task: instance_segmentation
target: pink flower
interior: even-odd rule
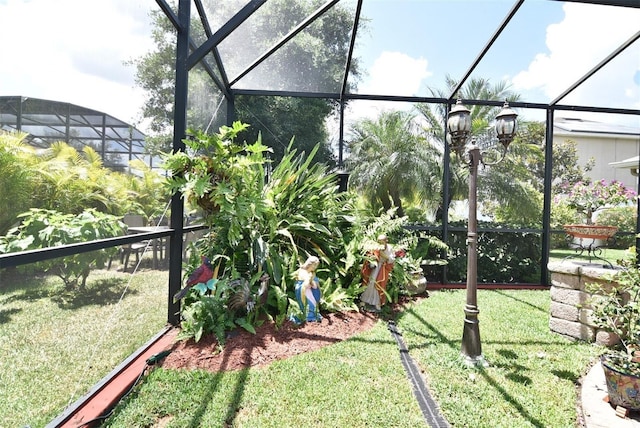
[[[592,214],[597,210],[609,206],[614,206],[627,203],[635,198],[636,194],[634,190],[627,188],[620,182],[615,180],[610,182],[603,180],[591,183],[579,181],[570,187],[568,184],[564,184],[560,187],[568,192],[563,199],[569,206],[586,215],[587,224],[592,224]]]

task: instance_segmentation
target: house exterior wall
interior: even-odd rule
[[[587,133],[568,132],[555,129],[554,134],[554,144],[569,140],[575,141],[580,166],[585,166],[592,157],[596,160],[593,169],[586,174],[594,180],[604,179],[608,181],[615,180],[622,182],[628,187],[638,191],[638,178],[632,175],[629,168],[616,168],[610,165],[611,162],[618,162],[636,156],[640,153],[640,135],[593,134]]]

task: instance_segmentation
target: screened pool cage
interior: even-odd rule
[[[636,0],[587,1],[521,0],[513,2],[477,1],[469,9],[460,7],[458,2],[407,2],[356,0],[303,2],[315,5],[311,12],[299,16],[287,15],[286,2],[271,0],[229,1],[179,0],[174,5],[164,0],[156,0],[157,11],[169,21],[175,32],[175,79],[173,131],[173,150],[185,150],[184,139],[195,117],[204,118],[199,125],[213,131],[223,124],[231,124],[246,97],[308,98],[325,100],[335,111],[328,124],[331,142],[336,151],[338,168],[343,168],[347,154],[348,127],[355,119],[352,109],[365,104],[383,106],[427,105],[449,112],[465,84],[481,76],[496,76],[497,80],[514,72],[510,65],[517,55],[530,52],[528,39],[516,36],[516,30],[523,25],[533,28],[549,8],[567,7],[588,9],[593,12],[623,9],[626,14],[640,18],[640,3]],[[594,30],[599,39],[609,40],[608,49],[595,63],[575,65],[573,81],[556,88],[556,94],[508,101],[521,118],[530,117],[545,122],[544,200],[540,229],[526,230],[541,241],[540,278],[531,282],[547,286],[550,241],[554,232],[550,226],[554,119],[569,113],[594,115],[630,119],[640,126],[639,100],[630,100],[622,87],[610,97],[585,97],[580,89],[608,84],[604,72],[625,68],[629,60],[637,66],[640,55],[640,31],[621,35],[613,31],[617,23],[605,20]],[[140,151],[144,134],[104,114],[68,105],[54,112],[37,111],[49,108],[47,103],[32,103],[28,99],[3,97],[0,102],[12,103],[16,124],[39,140],[66,135],[81,144],[90,144],[118,166],[133,157],[144,156]],[[403,32],[403,20],[408,16],[423,16],[424,30],[432,28],[431,38],[416,33],[411,48],[415,57],[422,57],[421,49],[435,49],[448,52],[447,65],[440,66],[455,83],[444,92],[415,89],[413,95],[359,86],[362,77],[371,71],[361,56],[373,49],[393,51],[393,35]],[[179,305],[170,299],[182,286],[183,235],[199,227],[186,224],[183,198],[178,193],[171,198],[171,218],[167,229],[140,234],[34,251],[0,255],[0,269],[104,248],[126,245],[143,240],[169,238],[168,320],[172,325],[179,322]],[[333,41],[331,62],[305,50],[310,34],[321,33],[324,23],[350,18],[343,31],[325,39]],[[449,236],[460,231],[452,227],[446,211],[439,226],[424,229],[438,234],[446,243]],[[389,48],[367,45],[367,26],[386,27],[385,37],[376,40],[381,44],[389,43]],[[505,99],[468,99],[463,97],[462,102],[466,107],[501,107]],[[475,27],[458,28],[459,16],[474,14]],[[574,39],[574,49],[578,52],[590,49],[591,40]],[[443,201],[447,201],[451,191],[449,180],[443,180]],[[265,134],[278,124],[252,123]],[[445,145],[443,152],[444,171],[448,171],[450,148]],[[551,80],[542,66],[529,71]],[[256,40],[254,31],[265,31],[260,44],[246,42]],[[530,37],[545,38],[544,27]],[[448,283],[445,268],[440,279],[443,285]],[[522,233],[518,230],[501,229],[499,233]],[[636,222],[636,233],[640,232],[640,223]],[[55,116],[56,123],[47,122]]]
[[[0,129],[9,132],[27,132],[26,144],[38,149],[48,149],[52,143],[63,141],[80,151],[85,147],[91,147],[102,157],[104,167],[119,171],[128,171],[130,161],[139,160],[153,169],[160,168],[160,158],[149,155],[145,149],[145,135],[133,125],[124,122],[106,113],[63,102],[19,96],[0,96]]]

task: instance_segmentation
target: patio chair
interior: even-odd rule
[[[126,272],[129,262],[130,256],[135,254],[135,266],[139,263],[141,255],[149,245],[149,241],[145,241],[147,240],[121,246],[120,259],[123,266],[123,272]],[[127,214],[123,218],[123,223],[129,227],[144,227],[146,222],[144,217],[140,215]]]

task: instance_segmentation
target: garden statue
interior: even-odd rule
[[[259,287],[257,291],[252,291],[249,281],[243,278],[235,279],[228,284],[235,290],[229,300],[228,306],[231,310],[243,310],[248,314],[258,307],[263,307],[266,305],[268,298],[269,275],[265,273],[259,277]]]
[[[213,267],[209,259],[205,256],[201,256],[202,264],[187,278],[186,286],[174,295],[173,300],[175,303],[185,297],[188,292],[191,288],[197,284],[201,283],[205,283],[213,278],[214,273],[213,271]]]
[[[373,259],[366,260],[361,270],[363,286],[367,287],[360,297],[361,302],[365,305],[365,309],[375,311],[380,311],[382,306],[387,302],[386,289],[390,274],[393,269],[396,255],[389,243],[386,235],[379,235],[377,240],[381,246],[372,252]]]
[[[295,290],[296,299],[303,316],[306,321],[311,322],[315,321],[319,323],[322,319],[319,310],[319,305],[321,297],[321,291],[319,287],[319,280],[315,273],[320,261],[316,256],[310,256],[298,270],[296,275]],[[293,315],[290,319],[297,324],[302,324],[304,321]]]

